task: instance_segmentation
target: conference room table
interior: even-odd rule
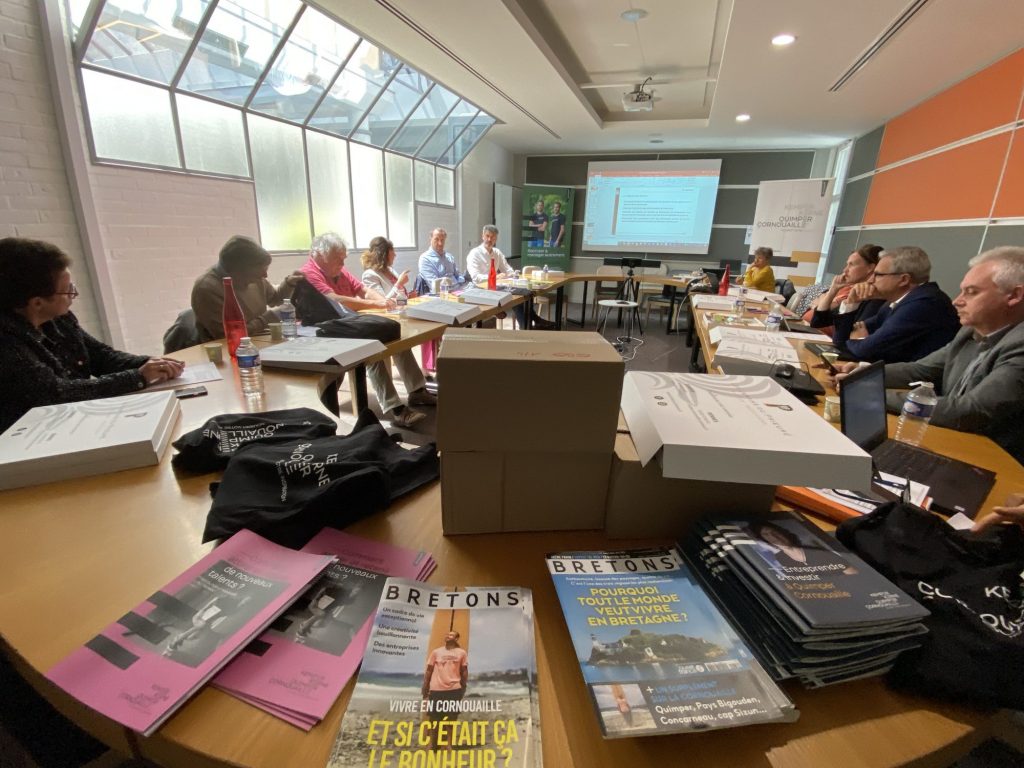
[[[324,765],[353,688],[351,682],[321,724],[306,733],[217,689],[205,686],[153,735],[145,739],[79,704],[43,678],[45,671],[211,550],[201,539],[215,473],[196,475],[174,470],[169,449],[159,465],[0,492],[0,645],[26,679],[71,720],[116,749],[169,767],[313,768]],[[610,540],[599,531],[442,536],[439,483],[433,483],[394,503],[388,510],[346,527],[350,533],[432,552],[439,566],[430,581],[447,585],[520,585],[533,589],[544,764],[596,768],[643,766],[830,768],[877,766],[943,766],[987,737],[988,713],[892,691],[876,678],[811,691],[789,682],[783,686],[802,713],[798,722],[645,738],[603,740],[544,559],[546,552],[651,545],[653,540]],[[207,383],[208,396],[183,400],[174,438],[218,414],[317,405],[317,373],[267,369],[265,395],[251,400],[241,394],[236,368],[227,360],[218,366],[224,380]],[[189,364],[204,360],[201,347],[177,353]]]

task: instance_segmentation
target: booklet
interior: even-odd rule
[[[485,587],[443,588],[392,578],[387,580],[357,683],[329,757],[328,768],[419,765],[499,766],[503,768],[526,768],[540,765],[539,737],[533,733],[537,715],[532,594],[521,587]]]
[[[270,623],[335,559],[331,556],[298,552],[272,543],[247,530],[242,530],[87,642],[47,672],[46,677],[86,705],[143,735],[150,735],[203,684]]]
[[[437,565],[429,554],[359,537],[326,527],[303,547],[302,552],[334,556],[338,558],[272,626],[246,647],[215,677],[213,684],[308,731],[324,717],[361,662],[375,613],[387,576],[398,576],[419,580],[425,579]]]
[[[481,313],[481,308],[477,305],[442,299],[432,299],[425,301],[407,305],[406,314],[408,318],[425,320],[453,325],[463,324],[471,321]]]
[[[573,552],[548,555],[547,560],[587,688],[604,735],[609,738],[688,732],[758,723],[795,720],[796,711],[792,703],[772,681],[737,634],[707,596],[673,547],[653,549],[599,552]]]
[[[386,350],[385,346],[377,339],[360,339],[300,336],[284,342],[262,348],[260,354],[262,364],[268,367],[277,367],[333,373],[339,372],[339,368],[346,369]]]
[[[464,303],[488,306],[503,306],[513,300],[515,296],[507,291],[493,290],[473,287],[466,289],[459,294],[461,299]]]

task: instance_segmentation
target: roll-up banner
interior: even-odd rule
[[[768,246],[774,250],[776,262],[786,259],[799,263],[810,262],[816,264],[820,259],[831,202],[834,178],[762,181],[759,187],[749,251],[751,255],[759,247]]]
[[[574,188],[534,185],[525,185],[523,191],[521,266],[533,266],[570,271],[570,240],[572,232]]]

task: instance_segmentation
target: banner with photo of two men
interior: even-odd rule
[[[573,188],[533,185],[524,185],[522,197],[522,235],[521,266],[547,267],[570,272],[570,241],[572,229],[574,193]]]

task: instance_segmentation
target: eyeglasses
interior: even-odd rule
[[[54,292],[54,295],[61,295],[70,297],[72,299],[76,298],[80,295],[75,285],[72,282],[69,286],[69,290],[65,291],[60,291]]]
[[[874,277],[885,276],[893,276],[895,275],[910,274],[906,272],[889,272],[885,273],[877,271],[877,270],[873,272]]]

